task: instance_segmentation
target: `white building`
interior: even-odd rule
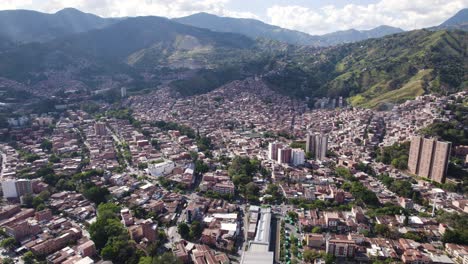
[[[26,179],[4,179],[1,183],[2,193],[3,191],[3,196],[6,198],[18,198],[26,194],[31,193],[32,193],[32,184],[30,180]]]
[[[278,150],[281,146],[277,143],[275,142],[273,143],[269,143],[268,150],[268,158],[271,160],[275,160],[275,162],[278,158]]]
[[[305,161],[305,154],[304,150],[300,149],[292,149],[292,161],[293,165],[297,166],[298,165],[303,165]]]
[[[172,171],[175,167],[175,163],[172,161],[168,161],[170,160],[159,163],[153,164],[148,164],[148,172],[153,176],[157,177],[164,176],[171,173]]]
[[[14,180],[6,180],[2,182],[2,186],[3,196],[6,198],[17,198],[18,196],[16,189],[16,181]]]
[[[243,252],[240,263],[243,264],[274,264],[274,251],[269,251],[270,241],[270,233],[272,213],[271,212],[271,208],[261,208],[260,210],[259,219],[254,240],[249,242],[249,250]]]

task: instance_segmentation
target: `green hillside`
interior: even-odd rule
[[[351,105],[360,105],[364,107],[370,108],[374,108],[378,106],[382,105],[386,103],[401,103],[409,99],[413,99],[418,96],[423,95],[428,82],[432,78],[431,74],[433,70],[425,69],[426,70],[421,70],[399,89],[392,90],[385,92],[380,89],[379,84],[374,86],[370,89],[363,93],[350,98]],[[382,87],[388,87],[388,84],[383,84]]]
[[[384,103],[396,103],[412,98],[425,92],[448,93],[457,91],[466,88],[468,61],[468,33],[461,31],[439,31],[417,30],[413,31],[336,47],[320,52],[308,54],[298,50],[291,53],[282,70],[266,76],[265,80],[278,92],[296,95],[300,97],[307,96],[311,97],[324,96],[342,96],[349,97],[352,104],[356,106],[375,107]]]
[[[328,48],[290,45],[276,41],[264,39],[255,40],[239,34],[216,32],[177,23],[168,19],[157,17],[138,17],[123,20],[99,30],[95,30],[44,43],[33,43],[12,47],[6,42],[7,48],[0,52],[0,76],[32,87],[43,81],[64,78],[85,83],[87,90],[101,89],[106,78],[112,78],[118,85],[127,87],[130,92],[154,90],[161,81],[169,81],[171,87],[181,96],[206,93],[231,81],[260,75],[270,88],[285,95],[302,99],[326,96],[335,97],[340,96],[347,97],[354,106],[377,107],[391,103],[397,103],[424,93],[450,93],[466,88],[468,61],[467,57],[468,33],[461,31],[439,31],[419,30]],[[61,81],[52,81],[47,84],[49,88],[58,91],[64,87]]]

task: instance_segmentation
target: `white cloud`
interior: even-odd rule
[[[248,12],[237,12],[229,10],[224,6],[231,0],[201,0],[197,1],[191,0],[69,0],[65,1],[61,0],[2,0],[0,3],[0,9],[30,9],[49,13],[53,13],[67,7],[73,7],[83,11],[93,13],[105,17],[143,16],[148,15],[162,16],[171,18],[184,16],[199,12],[206,12],[222,16],[240,17],[247,18],[258,18],[255,14]]]
[[[388,25],[402,28],[407,30],[438,25],[461,9],[468,7],[468,0],[454,0],[450,1],[438,0],[413,0],[409,1],[395,0],[381,0],[374,4],[363,5],[349,4],[339,8],[332,5],[325,6],[319,9],[313,9],[301,6],[293,5],[279,6],[281,5],[275,5],[267,9],[268,22],[286,28],[294,29],[314,34],[322,34],[340,30],[344,30],[352,28],[361,29],[369,29],[381,25]]]
[[[378,0],[372,4],[350,4],[340,7],[329,5],[314,9],[305,6],[295,5],[275,5],[276,0],[263,2],[266,11],[264,21],[281,27],[298,30],[314,34],[320,34],[353,28],[360,29],[369,29],[379,25],[388,25],[402,28],[407,30],[432,26],[439,24],[459,10],[468,6],[468,0]],[[152,15],[161,16],[172,18],[184,16],[199,12],[206,12],[222,16],[253,18],[259,19],[262,15],[250,12],[240,12],[232,10],[226,7],[235,2],[236,6],[244,2],[247,7],[250,0],[0,0],[0,10],[9,9],[30,9],[50,13],[55,12],[66,7],[74,7],[83,11],[93,13],[105,17],[112,17]]]

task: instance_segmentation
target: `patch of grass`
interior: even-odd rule
[[[354,99],[359,103],[363,103],[359,105],[367,108],[374,108],[384,103],[400,103],[406,100],[413,99],[418,96],[423,95],[425,92],[424,85],[425,87],[425,78],[430,76],[432,69],[425,69],[421,70],[414,76],[405,84],[401,88],[394,90],[386,92],[366,102],[362,99],[358,100]]]

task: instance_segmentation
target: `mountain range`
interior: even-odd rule
[[[169,85],[177,96],[187,96],[208,92],[228,82],[256,75],[264,79],[271,89],[283,94],[300,98],[327,96],[346,96],[353,105],[369,107],[384,107],[390,103],[397,103],[424,93],[445,93],[467,88],[468,50],[468,33],[456,29],[467,21],[459,18],[454,19],[442,29],[418,30],[385,35],[398,29],[382,26],[370,31],[347,31],[321,36],[331,43],[342,43],[336,46],[325,47],[324,40],[311,45],[290,44],[296,33],[306,39],[310,36],[302,32],[284,30],[285,34],[271,35],[282,30],[255,20],[229,19],[230,27],[219,27],[228,32],[189,25],[186,18],[172,19],[151,16],[116,19],[101,18],[72,9],[67,9],[50,15],[29,11],[0,11],[0,21],[10,28],[0,27],[0,93],[0,101],[6,101],[1,95],[14,87],[41,97],[57,96],[66,91],[83,90],[89,92],[100,90],[117,90],[124,85],[131,94],[152,90],[161,84]],[[30,22],[39,16],[45,28],[30,26],[26,23],[10,24],[5,17],[24,13]],[[211,19],[225,19],[206,14],[199,14],[190,17],[207,17]],[[247,23],[244,27],[235,23]],[[250,33],[244,31],[250,27]]]
[[[291,44],[302,45],[325,46],[330,46],[345,43],[354,42],[370,38],[376,38],[391,34],[400,33],[404,31],[402,29],[388,26],[382,26],[369,30],[357,30],[353,29],[326,34],[321,36],[315,35],[311,35],[298,31],[286,29],[264,23],[258,20],[252,19],[221,17],[206,13],[198,13],[189,16],[175,19],[174,20],[181,23],[220,32],[228,32],[239,33],[254,38],[264,38],[277,40]]]
[[[0,36],[14,42],[44,42],[68,35],[90,31],[90,30],[103,28],[110,25],[119,19],[109,18],[111,19],[102,18],[93,14],[85,13],[73,8],[67,8],[52,14],[43,13],[29,10],[12,10],[0,11]]]
[[[465,30],[468,30],[468,8],[465,8],[456,13],[456,14],[444,22],[440,25],[439,24],[439,28],[453,28]]]

